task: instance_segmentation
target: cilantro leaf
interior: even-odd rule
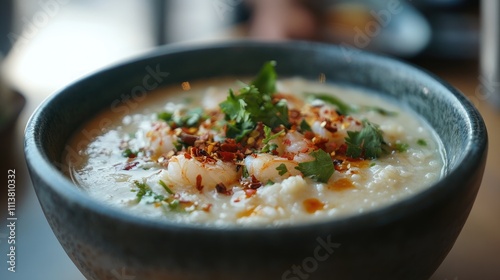
[[[276,166],[276,170],[277,170],[279,175],[281,176],[287,173],[288,171],[287,167],[286,166],[283,162],[282,164],[280,164],[277,168]]]
[[[274,145],[270,145],[269,143],[270,141],[279,137],[285,134],[285,130],[281,130],[281,131],[275,134],[272,134],[272,131],[270,127],[266,126],[264,126],[264,129],[265,137],[262,141],[262,142],[264,145],[261,150],[261,152],[265,153],[276,149],[276,146]]]
[[[230,89],[229,94],[226,100],[220,103],[219,106],[224,113],[226,114],[226,118],[232,120],[239,122],[246,117],[245,114],[245,110],[246,104],[244,100],[235,96],[234,92]]]
[[[362,109],[366,111],[372,111],[376,112],[381,115],[384,116],[395,116],[399,113],[393,111],[389,111],[385,109],[375,106],[363,106]]]
[[[147,184],[138,182],[139,181],[134,181],[134,183],[139,190],[138,189],[136,196],[139,203],[143,197],[147,194],[147,192],[151,190]]]
[[[368,120],[363,120],[363,127],[361,131],[347,131],[348,137],[344,140],[346,140],[347,148],[346,155],[353,158],[360,158],[364,157],[369,158],[376,158],[381,156],[383,152],[383,148],[386,144],[383,138],[382,132],[378,126],[367,121]]]
[[[139,202],[145,197],[151,197],[153,201],[149,201],[146,203],[150,204],[156,202],[160,202],[164,200],[165,198],[163,195],[159,195],[152,191],[152,190],[146,183],[142,183],[138,181],[134,181],[134,183],[139,190],[138,190],[136,195],[137,199],[137,202]]]
[[[423,146],[427,146],[427,143],[425,139],[418,139],[417,142],[418,145]]]
[[[226,137],[234,138],[239,141],[255,128],[259,121],[272,128],[282,125],[286,127],[290,127],[288,116],[288,108],[285,101],[273,102],[272,95],[276,90],[276,73],[274,69],[275,62],[268,62],[263,67],[255,79],[251,84],[240,89],[238,96],[230,89],[227,99],[219,104],[222,111],[225,115],[225,119],[228,121],[226,133]]]
[[[262,115],[260,117],[260,121],[269,126],[274,128],[282,125],[286,127],[290,127],[288,115],[288,109],[286,101],[281,100],[275,104],[270,103],[272,102],[265,103],[261,111]]]
[[[332,160],[329,154],[324,151],[320,149],[310,153],[316,160],[309,162],[305,162],[299,163],[295,169],[299,170],[304,176],[309,177],[319,182],[324,183],[328,182],[329,178],[331,177],[334,172],[334,165]]]
[[[398,152],[402,153],[407,151],[409,147],[409,144],[405,143],[397,143],[393,145]]]
[[[236,122],[228,123],[227,125],[226,136],[230,138],[234,138],[237,142],[241,141],[244,137],[254,130],[256,124],[249,119],[247,118],[243,121],[238,123]]]
[[[244,99],[240,98],[239,96],[235,96],[234,92],[230,89],[227,99],[219,104],[220,108],[225,114],[227,119],[231,121],[227,125],[226,137],[235,138],[238,142],[243,138],[255,128],[255,123],[251,121],[249,112],[246,111],[247,104]]]
[[[206,118],[204,115],[204,110],[201,108],[194,108],[187,111],[184,116],[180,119],[180,123],[181,123],[183,127],[195,127],[199,125],[201,121],[202,121]]]
[[[242,177],[245,178],[249,177],[250,176],[247,168],[245,165],[241,165],[242,167]]]
[[[252,84],[252,85],[240,89],[240,94],[236,97],[243,100],[245,106],[240,107],[245,111],[239,111],[240,115],[248,114],[249,119],[256,123],[261,122],[270,127],[273,128],[283,125],[288,128],[290,125],[288,118],[288,108],[285,101],[280,101],[274,104],[271,95],[260,92],[258,88]]]
[[[390,111],[376,106],[363,106],[359,108],[352,106],[346,103],[339,98],[331,94],[325,93],[306,93],[306,96],[321,100],[337,107],[337,111],[342,115],[346,115],[359,112],[360,111],[373,111],[383,116],[396,116],[397,112]]]
[[[162,120],[168,123],[169,126],[186,127],[194,127],[198,126],[201,122],[207,118],[204,113],[204,110],[201,108],[195,108],[187,110],[182,116],[175,115],[171,112],[161,112],[157,114],[158,119]]]
[[[340,99],[339,98],[327,93],[306,93],[306,96],[321,100],[337,107],[337,111],[342,115],[347,115],[351,113],[356,112],[356,109],[344,102]]]
[[[300,128],[301,132],[303,132],[312,131],[312,130],[311,126],[307,123],[305,119],[302,119],[302,120],[300,124]]]
[[[255,86],[261,94],[267,95],[271,95],[276,92],[276,83],[277,75],[275,70],[276,62],[274,61],[269,61],[264,64],[257,76],[252,82],[251,84]]]
[[[165,112],[167,111],[158,113],[157,117],[162,120],[168,123],[172,121],[173,113],[169,112]]]
[[[163,180],[159,180],[159,184],[165,189],[165,191],[171,195],[175,194],[174,193],[165,183]]]

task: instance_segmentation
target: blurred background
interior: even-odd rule
[[[16,169],[17,241],[17,273],[7,272],[6,192],[5,183],[0,183],[0,279],[84,279],[66,255],[50,230],[34,193],[25,167],[22,144],[24,127],[30,115],[47,96],[83,76],[106,66],[144,53],[163,45],[190,45],[245,38],[260,40],[285,40],[294,39],[318,41],[337,44],[345,48],[347,57],[361,50],[393,56],[424,68],[448,81],[467,95],[479,109],[486,121],[490,136],[490,151],[483,184],[469,219],[455,246],[432,279],[500,279],[500,220],[497,215],[500,211],[500,176],[494,172],[500,168],[500,132],[500,114],[497,108],[500,83],[498,76],[499,23],[491,22],[499,17],[498,1],[450,0],[390,1],[364,0],[169,0],[0,0],[0,172],[6,174],[8,169]],[[116,279],[135,279],[118,270]],[[480,61],[488,65],[481,73]],[[486,10],[490,18],[484,21]],[[487,50],[481,42],[488,42]]]

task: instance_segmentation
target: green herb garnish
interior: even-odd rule
[[[281,176],[287,173],[288,171],[287,166],[283,163],[279,165],[276,169],[277,170],[279,175]]]
[[[347,115],[351,113],[356,112],[356,109],[352,107],[338,98],[330,94],[326,93],[306,93],[307,98],[308,97],[312,97],[315,99],[321,100],[337,107],[337,111],[342,115]]]
[[[176,199],[168,203],[168,206],[170,210],[175,211],[179,211],[184,210],[181,207],[180,201]]]
[[[170,123],[171,122],[173,117],[173,113],[169,112],[161,112],[157,114],[158,119],[160,119],[168,123]]]
[[[164,181],[160,180],[159,179],[159,184],[164,188],[166,192],[172,195],[175,193],[166,185]]]
[[[255,86],[259,91],[260,93],[264,94],[271,95],[276,92],[276,85],[277,75],[275,70],[276,62],[274,61],[270,61],[265,63],[256,77],[251,84]]]
[[[306,119],[302,119],[301,123],[300,124],[300,130],[303,132],[312,131],[311,127],[310,126],[305,120]]]
[[[352,158],[376,158],[382,155],[384,146],[386,145],[385,141],[384,141],[382,132],[378,126],[367,121],[368,120],[363,120],[363,127],[361,131],[347,131],[348,137],[344,140],[346,140],[347,148],[346,155]]]
[[[242,167],[241,166],[242,170],[242,177],[245,178],[249,177],[249,173],[247,167],[245,165],[241,165]]]
[[[230,121],[227,125],[226,136],[230,138],[235,138],[236,141],[240,141],[249,133],[254,130],[255,124],[250,117],[250,113],[245,110],[247,105],[245,101],[234,94],[232,90],[229,90],[229,95],[225,101],[219,104],[221,110],[225,113],[226,117]]]
[[[204,110],[201,108],[194,108],[189,110],[177,121],[180,127],[198,127],[201,122],[202,121],[206,119],[206,116],[204,116]]]
[[[361,108],[365,111],[372,111],[376,112],[381,115],[384,116],[396,116],[397,114],[397,112],[389,111],[385,109],[375,106],[364,106]]]
[[[426,140],[422,139],[418,139],[417,142],[418,145],[423,146],[427,146],[427,144]]]
[[[139,202],[145,197],[150,197],[154,200],[146,202],[149,203],[147,204],[158,202],[165,200],[165,196],[157,194],[154,192],[152,190],[146,183],[142,183],[138,181],[134,181],[134,183],[139,190],[138,190],[136,195],[137,199],[137,202]]]
[[[138,200],[139,203],[143,197],[144,196],[149,192],[147,191],[151,191],[150,187],[147,184],[138,182],[139,181],[134,181],[134,183],[139,190],[138,192],[137,190],[136,196]]]
[[[285,101],[273,102],[272,97],[276,90],[276,73],[274,67],[276,63],[272,61],[265,64],[255,79],[251,84],[240,89],[237,96],[231,89],[226,100],[219,104],[221,110],[225,113],[225,117],[228,122],[226,132],[226,136],[240,141],[249,133],[254,130],[257,123],[260,122],[272,128],[282,125],[286,127],[290,126],[288,118],[288,108]]]
[[[169,126],[184,127],[190,128],[191,127],[197,127],[203,121],[207,118],[202,108],[193,108],[188,110],[180,116],[178,116],[170,112],[161,112],[157,114],[158,119],[168,122]]]
[[[275,150],[277,147],[277,145],[275,144],[269,144],[270,141],[279,137],[285,134],[285,130],[281,130],[280,132],[273,134],[272,133],[271,128],[267,126],[264,126],[264,129],[265,137],[262,141],[262,142],[264,145],[262,149],[261,148],[261,152],[265,153],[268,152]]]
[[[128,158],[134,158],[136,157],[138,152],[135,152],[128,148],[126,149],[122,152],[122,156]]]
[[[334,172],[334,165],[332,160],[329,154],[324,151],[320,149],[310,153],[316,160],[309,162],[305,162],[299,163],[295,169],[299,170],[304,176],[309,177],[319,182],[324,183],[328,182],[329,178],[331,177]]]
[[[358,113],[360,111],[373,111],[378,113],[383,116],[396,116],[398,113],[391,111],[375,106],[363,106],[360,108],[353,107],[343,101],[339,98],[331,94],[325,93],[306,93],[306,97],[311,97],[315,99],[321,100],[337,107],[337,111],[342,115],[346,115],[354,113]]]
[[[397,151],[403,153],[401,152],[406,152],[408,150],[409,146],[407,143],[396,143],[394,146]]]

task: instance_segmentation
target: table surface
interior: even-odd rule
[[[474,62],[463,63],[431,64],[424,67],[433,72],[456,87],[468,96],[478,108],[485,120],[489,134],[489,154],[482,185],[468,220],[452,250],[431,279],[436,280],[456,280],[477,279],[490,280],[500,279],[500,202],[500,156],[500,111],[493,108],[490,103],[491,99],[480,92],[478,68]],[[21,90],[27,99],[27,103],[12,131],[10,142],[2,151],[1,167],[0,172],[7,173],[7,169],[16,169],[17,179],[17,201],[16,208],[18,220],[16,229],[17,251],[17,273],[7,273],[5,262],[0,266],[0,279],[85,279],[66,255],[50,229],[38,203],[25,166],[22,144],[24,126],[35,108],[55,89],[38,84],[25,72],[19,70],[18,64],[25,63],[24,70],[33,66],[23,60],[30,54],[25,54],[23,58],[16,57],[7,63],[16,76],[15,83]],[[7,235],[5,229],[6,204],[2,194],[0,217],[2,218],[0,234],[0,251],[4,261],[7,250]],[[87,70],[98,68],[90,65]],[[39,67],[36,71],[45,71]],[[2,187],[1,192],[7,192]]]

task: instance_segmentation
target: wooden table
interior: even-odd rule
[[[487,163],[481,187],[470,215],[455,245],[445,260],[431,279],[435,280],[463,280],[467,279],[496,280],[500,279],[500,155],[500,108],[494,108],[491,103],[491,99],[486,94],[481,92],[480,77],[477,64],[471,63],[453,64],[439,65],[429,66],[431,70],[460,90],[469,97],[480,111],[486,123],[489,137],[489,149]]]

